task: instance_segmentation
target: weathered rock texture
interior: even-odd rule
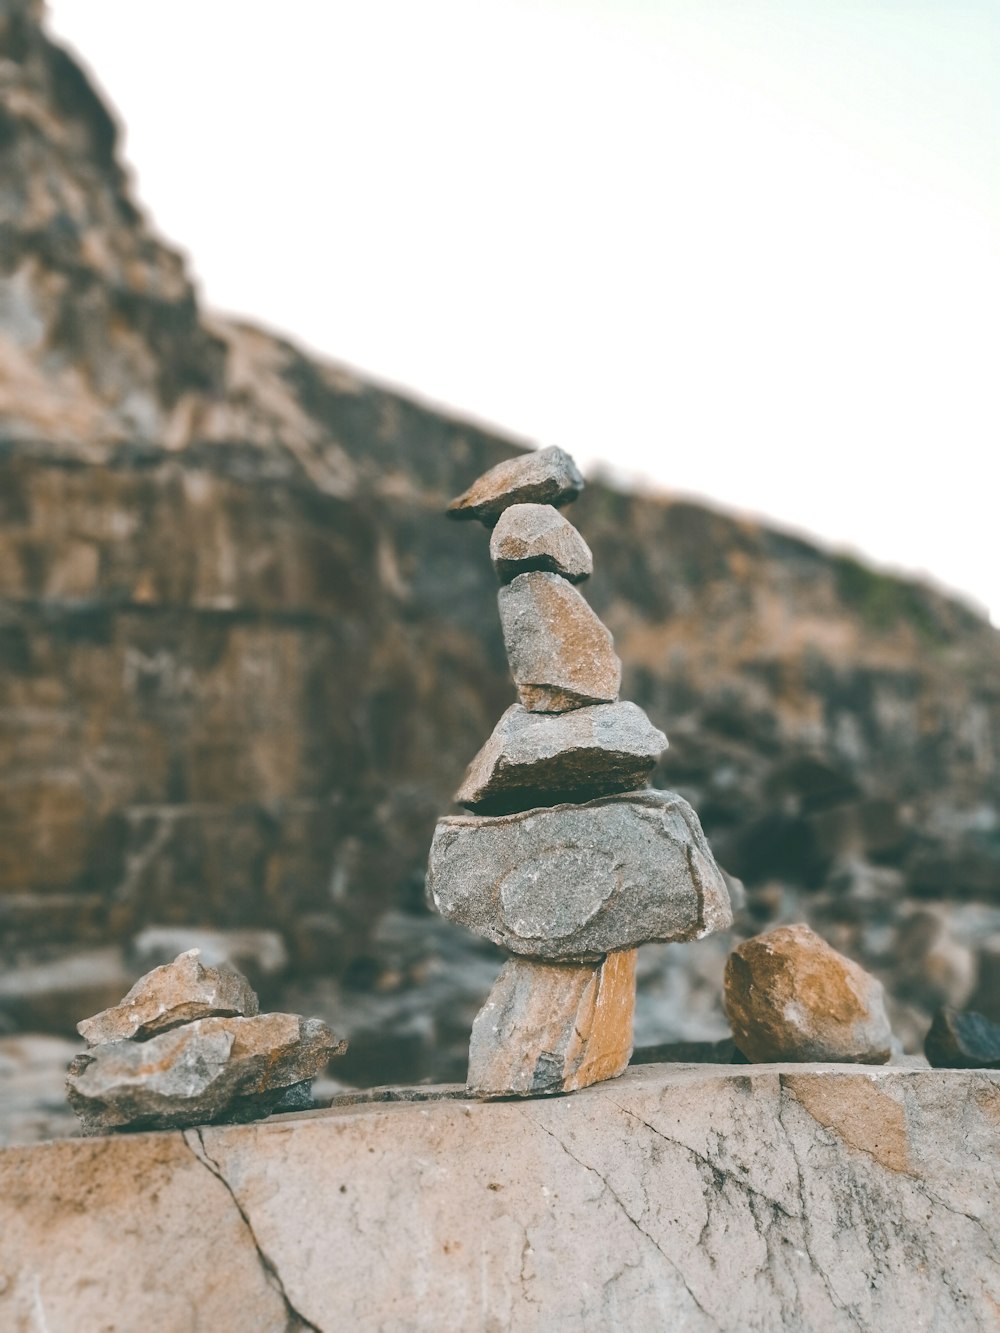
[[[892,1036],[880,983],[852,961],[837,952],[806,925],[785,926],[746,941],[734,950],[725,967],[725,1006],[737,1047],[751,1061],[840,1061],[880,1064],[890,1059]]]
[[[1000,1134],[1000,1075],[926,1070],[678,1067],[642,1069],[570,1097],[506,1103],[430,1100],[358,1105],[252,1125],[51,1144],[0,1152],[0,1217],[5,1279],[0,1318],[9,1328],[140,1328],[151,1333],[185,1333],[196,1328],[439,1329],[558,1330],[661,1329],[701,1331],[910,1329],[993,1333],[1000,1301],[1000,1186],[996,1169]]]
[[[542,571],[521,574],[498,592],[500,616],[508,659],[522,705],[531,712],[560,712],[587,704],[616,701],[621,681],[621,663],[615,653],[612,636],[577,590],[560,576]]]
[[[434,905],[441,914],[517,954],[553,960],[597,958],[612,950],[628,949],[650,940],[694,940],[732,923],[728,893],[693,809],[674,793],[647,791],[493,817],[458,815],[440,819],[431,847],[427,887]]]
[[[1000,1025],[994,1024],[976,1012],[959,1012],[943,1007],[935,1016],[925,1040],[924,1050],[928,1060],[935,1067],[959,1069],[1000,1069]]]
[[[575,499],[583,489],[584,481],[571,457],[558,447],[550,447],[518,457],[506,459],[494,466],[449,504],[447,511],[450,517],[458,519],[478,519],[488,526],[494,525],[503,512],[513,505],[528,504],[563,505]]]
[[[366,1038],[345,1056],[360,1079],[462,1077],[469,1028],[500,962],[482,943],[424,913],[420,896],[428,839],[470,759],[513,698],[494,608],[495,581],[478,524],[443,524],[440,510],[470,479],[512,453],[510,440],[432,411],[249,326],[203,315],[180,258],[155,237],[127,189],[113,120],[74,59],[45,39],[34,7],[8,0],[0,16],[2,69],[0,331],[0,966],[31,974],[31,1002],[19,984],[0,998],[0,1022],[71,1034],[78,1018],[119,998],[136,972],[125,969],[82,999],[59,987],[71,952],[129,939],[147,925],[271,929],[286,939],[295,991],[279,1007],[324,1012]],[[625,666],[623,694],[666,723],[672,743],[653,782],[680,791],[697,808],[720,862],[748,885],[741,935],[802,919],[878,974],[897,999],[892,1021],[916,1050],[938,1005],[973,1008],[1000,1022],[1000,635],[980,616],[948,597],[763,526],[676,499],[636,497],[592,482],[572,511],[596,558],[586,597],[611,630]],[[647,946],[639,959],[638,1041],[722,1037],[721,972],[731,941],[716,936],[696,948]]]
[[[472,1029],[467,1085],[472,1096],[538,1095],[573,1091],[622,1074],[632,1053],[636,950],[612,953],[600,962],[589,964],[544,964],[516,958],[507,961]]]
[[[316,1077],[345,1047],[321,1021],[292,1014],[274,1013],[247,1018],[202,1018],[141,1042],[122,1040],[96,1046],[74,1058],[67,1077],[68,1100],[89,1133],[125,1127],[133,1129],[193,1126],[219,1120],[255,1119],[267,1115],[292,1087]]]
[[[192,949],[141,977],[118,1004],[78,1023],[77,1031],[91,1045],[133,1039],[142,1040],[196,1019],[211,1017],[249,1017],[258,1014],[258,999],[246,978],[232,969],[203,966],[198,949]]]
[[[502,716],[489,740],[472,762],[454,801],[482,813],[499,813],[587,798],[642,787],[667,744],[666,736],[653,725],[639,707],[631,702],[582,707],[563,714],[533,714],[520,705],[512,705]]]
[[[593,558],[590,549],[579,532],[568,520],[549,505],[523,504],[514,506],[504,511],[491,534],[490,555],[498,575],[503,582],[508,582],[519,573],[537,570],[553,572],[577,584],[593,573]]]

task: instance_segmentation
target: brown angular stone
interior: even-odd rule
[[[438,912],[520,956],[556,961],[597,959],[612,951],[630,949],[643,942],[697,939],[732,924],[727,888],[692,808],[675,793],[646,790],[574,805],[565,804],[495,817],[456,814],[439,820],[431,846],[427,888]]]
[[[725,969],[724,1000],[736,1045],[751,1062],[801,1062],[824,1061],[882,1064],[890,1060],[892,1035],[885,1010],[882,985],[855,963],[841,955],[805,925],[785,926],[743,942],[730,956]]]
[[[632,1051],[636,950],[613,952],[601,961],[585,964],[543,964],[516,958],[507,961],[472,1028],[468,1082],[469,1092],[481,1097],[532,1096],[569,1092],[620,1075],[627,1066]]]
[[[91,1046],[130,1039],[142,1040],[194,1020],[210,1017],[255,1016],[259,1011],[258,999],[246,978],[230,967],[204,967],[199,950],[195,948],[181,954],[171,963],[155,968],[137,981],[119,1004],[78,1023],[77,1030]]]
[[[589,704],[612,702],[618,699],[621,677],[621,663],[615,653],[612,636],[578,591],[560,575],[539,571],[519,575],[497,593],[507,656],[522,705],[532,712],[563,712]]]
[[[573,583],[584,581],[593,571],[593,558],[589,547],[577,529],[550,504],[517,504],[506,509],[500,517],[491,535],[490,554],[495,569],[502,582],[508,582],[519,573],[539,570],[557,573]]]
[[[469,766],[464,782],[454,797],[456,802],[483,813],[503,813],[641,788],[667,743],[665,735],[653,726],[642,709],[632,702],[585,706],[562,714],[532,713],[515,703],[504,713],[489,740]]]
[[[146,1129],[178,1128],[224,1120],[249,1120],[265,1116],[282,1103],[291,1088],[321,1073],[331,1057],[342,1054],[346,1047],[322,1021],[291,1014],[273,1013],[246,1018],[204,1018],[162,1033],[144,1042],[125,1040],[98,1045],[76,1057],[69,1069],[66,1083],[69,1102],[89,1133],[125,1128]]]
[[[561,506],[573,501],[584,487],[584,480],[571,457],[558,447],[549,447],[505,460],[482,475],[469,488],[450,503],[447,512],[449,517],[457,519],[478,519],[491,528],[504,510],[514,504],[533,503]]]

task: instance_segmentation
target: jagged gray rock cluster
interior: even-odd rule
[[[284,1013],[259,1014],[258,998],[243,975],[226,966],[204,967],[195,948],[142,977],[118,1005],[81,1022],[77,1028],[90,1047],[71,1062],[67,1077],[67,1098],[89,1134],[110,1130],[178,1128],[221,1121],[255,1120],[278,1110],[302,1109],[310,1104],[310,1081],[347,1048],[322,1021]]]
[[[728,891],[693,810],[679,795],[642,789],[667,741],[635,704],[618,701],[622,669],[610,633],[574,586],[593,569],[588,546],[555,507],[573,500],[584,484],[571,459],[557,448],[503,462],[480,478],[449,507],[453,517],[476,517],[493,530],[490,553],[501,584],[498,601],[506,651],[521,703],[508,709],[471,765],[455,799],[475,813],[439,819],[430,850],[427,892],[437,911],[514,954],[473,1026],[468,1086],[482,1096],[505,1096],[567,1091],[622,1073],[631,1054],[636,946],[647,941],[694,940],[732,923]]]

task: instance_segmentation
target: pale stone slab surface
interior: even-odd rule
[[[335,1037],[324,1022],[282,1012],[246,1018],[203,1018],[140,1042],[126,1040],[98,1045],[75,1057],[67,1076],[67,1096],[88,1132],[120,1128],[158,1128],[204,1124],[219,1118],[248,1119],[267,1114],[289,1089],[322,1073],[330,1059],[346,1050],[346,1043]]]
[[[201,1329],[427,1330],[468,1329],[525,1333],[655,1329],[701,1331],[901,1329],[993,1333],[1000,1302],[1000,1073],[834,1066],[647,1066],[571,1096],[522,1102],[425,1101],[358,1105],[249,1125],[37,1145],[0,1152],[0,1234],[3,1244],[0,1326],[24,1330],[186,1333]]]
[[[783,926],[742,942],[730,955],[725,969],[724,1002],[736,1045],[753,1062],[834,1060],[879,1065],[890,1059],[892,1035],[880,982],[832,947],[805,924]]]
[[[519,810],[642,787],[668,742],[664,733],[655,728],[641,708],[630,701],[584,707],[560,714],[533,713],[516,703],[506,710],[488,741],[473,760],[455,797],[456,802],[485,813]]]
[[[558,506],[568,504],[577,497],[584,487],[584,480],[570,455],[554,446],[520,455],[501,462],[480,477],[464,492],[450,503],[447,510],[449,517],[457,519],[477,519],[491,527],[508,506],[524,503],[538,503]]]
[[[612,953],[600,962],[585,964],[544,964],[521,958],[508,960],[472,1026],[467,1087],[476,1096],[533,1096],[572,1091],[622,1074],[631,1056],[635,993],[636,950]]]
[[[550,505],[536,504],[519,504],[506,509],[500,517],[491,535],[490,556],[500,581],[507,582],[520,573],[535,570],[544,570],[556,573],[574,583],[582,582],[593,573],[593,558],[591,550],[580,533],[566,518]]]
[[[621,679],[621,662],[615,653],[611,634],[575,587],[554,573],[532,572],[519,575],[497,593],[506,653],[522,705],[530,711],[559,713],[588,704],[612,702],[618,698]]]
[[[120,1003],[78,1023],[77,1030],[90,1045],[132,1039],[142,1040],[187,1022],[208,1017],[255,1016],[259,1008],[257,996],[245,977],[229,967],[205,967],[198,949],[192,949],[178,955],[173,961],[152,970],[137,980]]]
[[[494,817],[457,815],[439,819],[430,850],[427,890],[438,912],[516,954],[555,961],[595,958],[651,940],[693,940],[732,924],[727,888],[692,808],[676,793],[645,790],[573,805],[565,804]]]

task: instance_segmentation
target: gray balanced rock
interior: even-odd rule
[[[938,1068],[965,1069],[1000,1069],[1000,1027],[981,1014],[973,1011],[962,1012],[943,1006],[935,1015],[925,1040],[924,1051],[931,1066]]]
[[[575,583],[585,580],[593,571],[593,557],[590,549],[580,533],[566,518],[549,504],[517,504],[506,509],[497,522],[490,539],[490,555],[496,571],[502,582],[507,582],[518,574],[535,570],[554,572]]]
[[[728,892],[693,809],[675,793],[649,790],[572,805],[565,804],[495,817],[457,814],[438,821],[430,852],[428,892],[437,911],[515,954],[546,960],[592,959],[649,941],[694,940],[732,923]]]
[[[507,656],[523,707],[534,712],[563,712],[592,703],[612,702],[617,699],[621,680],[621,664],[615,653],[612,636],[578,591],[560,575],[539,571],[520,574],[498,592],[498,602]]]
[[[203,1018],[144,1041],[118,1041],[96,1046],[74,1058],[67,1075],[67,1099],[89,1133],[120,1129],[165,1129],[224,1121],[256,1119],[268,1115],[290,1095],[296,1104],[301,1100],[301,1089],[291,1095],[288,1090],[322,1073],[330,1059],[347,1049],[322,1021],[291,1014],[273,1013],[247,1018]]]
[[[258,1012],[258,999],[246,978],[230,967],[205,967],[198,949],[192,949],[177,956],[173,962],[153,969],[136,982],[119,1004],[78,1023],[77,1030],[91,1046],[135,1038],[141,1040],[194,1020],[209,1017],[255,1016]]]
[[[562,506],[574,500],[584,487],[584,480],[571,457],[558,447],[550,447],[503,461],[478,478],[469,488],[450,503],[447,510],[449,517],[457,519],[478,519],[491,528],[504,510],[513,504],[534,503]]]
[[[561,714],[534,713],[515,703],[503,714],[492,735],[472,762],[454,800],[481,813],[504,813],[641,788],[668,742],[664,734],[653,726],[642,709],[631,701],[583,707]]]

